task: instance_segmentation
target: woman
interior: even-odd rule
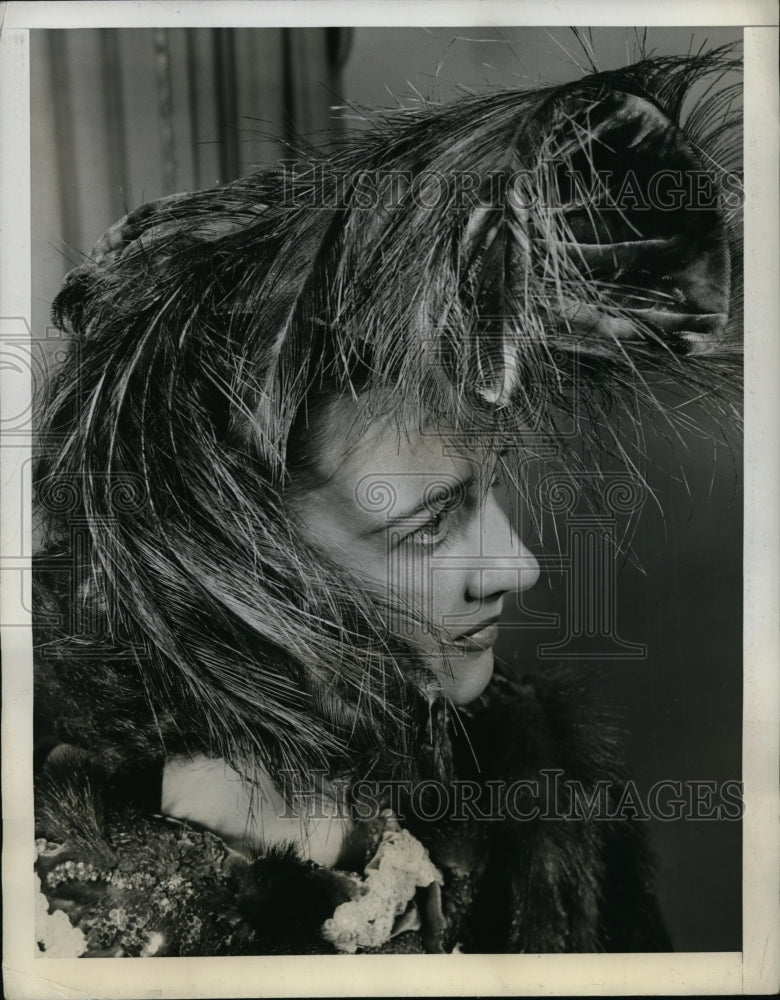
[[[539,565],[515,534],[495,494],[502,476],[535,507],[534,463],[600,484],[599,451],[637,476],[642,418],[672,419],[669,382],[706,393],[717,406],[729,407],[737,369],[733,335],[737,260],[731,218],[737,201],[723,91],[679,117],[692,85],[733,68],[727,52],[702,58],[651,60],[559,88],[492,93],[378,118],[325,159],[145,206],[110,229],[86,264],[70,274],[55,304],[55,320],[73,339],[69,359],[51,390],[36,483],[49,543],[38,561],[38,871],[43,891],[39,940],[46,954],[135,955],[373,952],[664,950],[667,946],[642,836],[618,809],[623,781],[615,737],[570,678],[493,676],[497,623],[508,595],[534,585]],[[604,782],[609,818],[593,819],[581,805]]]

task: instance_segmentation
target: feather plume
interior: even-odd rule
[[[50,545],[39,561],[39,583],[66,616],[63,625],[38,624],[41,686],[68,706],[58,722],[65,739],[98,747],[118,767],[131,741],[138,753],[204,752],[221,755],[250,778],[259,769],[393,774],[411,767],[420,709],[415,696],[422,666],[410,645],[386,628],[400,610],[367,595],[361,583],[305,544],[290,516],[287,493],[295,451],[303,449],[320,400],[348,392],[365,404],[366,421],[382,409],[400,419],[443,420],[486,448],[509,448],[521,485],[528,453],[594,477],[612,461],[641,471],[643,416],[686,426],[686,405],[669,405],[669,385],[707,402],[728,422],[739,413],[739,237],[734,88],[717,86],[690,103],[691,91],[737,70],[732,52],[720,49],[686,58],[648,60],[560,87],[473,94],[455,102],[378,115],[327,159],[292,179],[283,170],[260,173],[215,190],[167,198],[134,212],[105,235],[91,261],[70,274],[54,306],[55,321],[75,339],[70,357],[51,392],[45,425],[37,478],[39,504],[48,517]],[[663,171],[680,185],[679,205],[667,212],[642,209],[652,179]],[[78,524],[87,530],[76,574],[63,555]],[[74,609],[89,613],[90,629],[74,627]],[[64,565],[72,575],[65,586],[54,581]],[[607,422],[618,399],[622,421]],[[577,433],[562,433],[573,416]]]

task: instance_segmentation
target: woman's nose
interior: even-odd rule
[[[530,550],[522,543],[493,493],[487,498],[478,527],[475,541],[478,546],[467,581],[467,598],[485,603],[497,599],[506,592],[523,591],[533,586],[539,578],[539,564]]]

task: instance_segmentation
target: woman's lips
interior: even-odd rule
[[[462,650],[466,652],[482,652],[492,647],[498,639],[499,627],[496,618],[482,625],[462,634],[452,641],[453,648]]]

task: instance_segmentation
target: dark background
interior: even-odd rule
[[[582,43],[566,28],[473,28],[60,30],[31,32],[33,259],[33,331],[52,365],[61,342],[48,327],[49,307],[64,275],[124,211],[163,194],[221,183],[284,155],[283,141],[300,132],[315,143],[333,130],[360,127],[361,108],[413,103],[423,98],[451,98],[464,88],[525,85],[577,78],[593,56],[602,70],[636,59],[641,38],[648,53],[674,54],[741,39],[739,30],[722,28],[596,29]],[[638,562],[621,562],[615,597],[621,638],[646,645],[647,655],[639,660],[574,661],[599,701],[622,716],[633,774],[640,792],[661,779],[725,781],[741,776],[742,536],[739,441],[715,446],[705,420],[701,434],[691,434],[673,448],[660,433],[649,437],[649,482],[659,502],[647,501],[633,543]],[[741,836],[739,823],[681,820],[648,824],[660,862],[662,901],[677,950],[741,950]],[[557,625],[507,631],[497,651],[513,668],[545,670],[537,647],[562,637],[563,617]],[[524,598],[526,609],[559,616],[565,598],[563,577],[553,571]],[[529,528],[524,535],[535,552],[548,551]],[[515,610],[515,622],[528,625],[528,613]]]

